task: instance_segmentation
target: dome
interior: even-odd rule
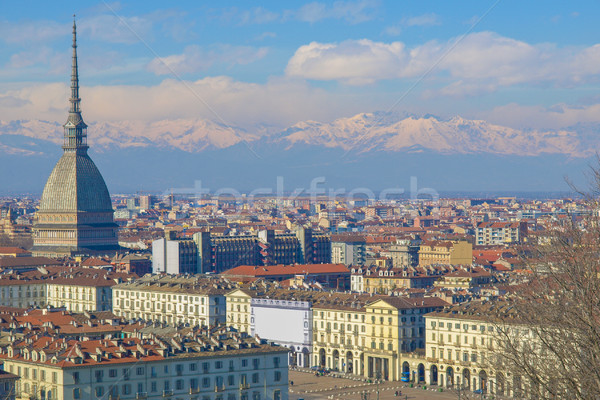
[[[109,193],[103,178],[96,166],[87,153],[73,152],[65,152],[54,168],[44,188],[40,203],[39,212],[74,212],[78,211],[91,212],[113,212]]]

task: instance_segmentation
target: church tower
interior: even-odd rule
[[[34,245],[32,251],[34,255],[57,257],[64,256],[112,253],[119,249],[117,233],[117,226],[114,222],[112,205],[107,187],[101,174],[87,153],[87,126],[82,118],[80,106],[76,35],[76,26],[74,21],[73,28],[71,87],[70,107],[67,121],[64,125],[64,142],[62,147],[64,152],[49,177],[43,191],[33,230]]]

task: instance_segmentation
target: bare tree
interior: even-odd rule
[[[503,370],[507,386],[515,398],[600,399],[600,220],[598,216],[599,204],[594,193],[585,199],[585,204],[591,212],[584,216],[569,215],[564,218],[557,218],[539,239],[537,244],[527,249],[527,261],[532,273],[530,278],[511,299],[510,312],[496,315],[498,343],[496,351],[496,370]],[[593,170],[596,188],[600,189],[600,173]]]

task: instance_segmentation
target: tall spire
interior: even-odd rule
[[[71,83],[71,94],[70,103],[71,101],[70,113],[75,113],[80,112],[79,83],[78,76],[77,54],[76,33],[76,28],[75,15],[74,15],[72,35],[72,60]]]
[[[81,115],[79,91],[78,65],[77,60],[76,26],[75,16],[73,14],[72,49],[71,91],[69,115],[67,121],[64,126],[64,141],[63,150],[70,151],[76,150],[83,151],[87,151],[87,127]]]

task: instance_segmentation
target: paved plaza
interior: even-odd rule
[[[289,388],[289,400],[296,400],[300,399],[309,400],[384,400],[433,399],[437,400],[450,399],[478,399],[486,397],[469,393],[461,393],[445,390],[441,393],[437,387],[424,389],[422,387],[416,388],[410,388],[408,384],[401,382],[383,382],[379,384],[365,382],[365,381],[327,375],[317,377],[314,373],[295,371],[291,370],[289,374],[289,380],[294,383]],[[400,391],[402,395],[396,396],[396,391]]]

